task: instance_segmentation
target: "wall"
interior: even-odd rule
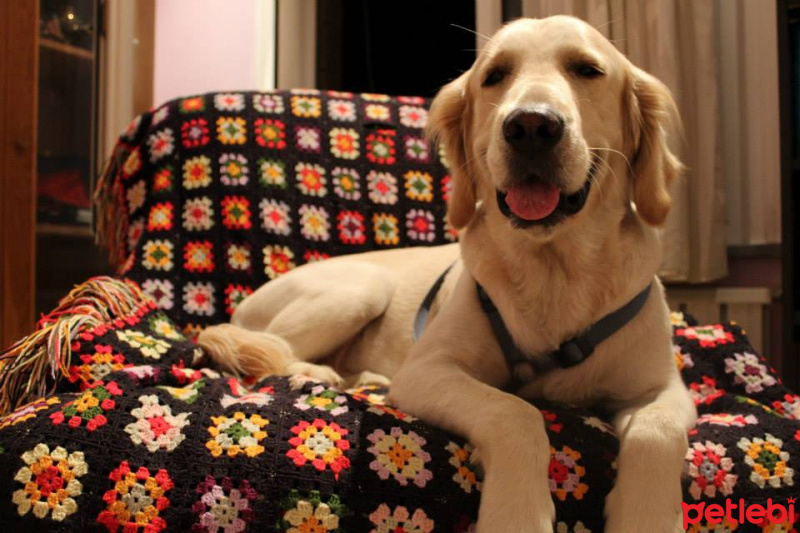
[[[155,30],[154,105],[175,97],[210,91],[233,90],[263,90],[275,87],[275,0],[156,0]]]

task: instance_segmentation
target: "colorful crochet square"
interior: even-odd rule
[[[99,513],[96,522],[106,527],[109,532],[114,533],[121,529],[125,532],[143,531],[155,533],[166,530],[167,522],[161,515],[170,505],[170,500],[165,496],[175,485],[166,470],[160,468],[154,476],[145,466],[139,467],[134,473],[127,460],[123,462],[109,474],[108,478],[114,482],[114,488],[106,492],[102,498],[107,505],[106,509]]]

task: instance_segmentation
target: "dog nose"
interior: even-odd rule
[[[503,133],[506,140],[514,149],[521,152],[542,151],[552,148],[561,139],[564,129],[564,118],[550,107],[542,106],[531,109],[517,109],[508,115],[503,124]]]

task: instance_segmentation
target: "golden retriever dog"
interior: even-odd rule
[[[540,411],[526,400],[540,398],[601,409],[609,414],[621,442],[615,487],[606,500],[607,532],[681,532],[681,471],[695,409],[674,364],[669,313],[656,273],[661,259],[656,227],[664,222],[670,207],[669,187],[682,168],[665,139],[675,106],[665,85],[633,65],[595,29],[575,18],[561,16],[538,20],[524,18],[504,26],[485,46],[471,69],[440,90],[431,107],[429,129],[445,146],[454,178],[448,218],[461,232],[459,245],[366,253],[303,266],[262,287],[239,306],[230,324],[207,329],[198,341],[223,367],[256,375],[301,372],[334,384],[343,376],[361,375],[360,381],[378,380],[371,372],[391,378],[390,397],[401,410],[469,439],[477,448],[486,472],[477,528],[480,533],[548,532],[553,530],[554,508],[548,486],[549,443]],[[577,365],[537,370],[563,344],[638,297],[642,307]],[[527,360],[511,369],[502,344],[481,302],[479,285],[494,305],[513,345]],[[431,308],[424,334],[416,344],[412,341],[413,318],[430,288],[451,263]],[[509,391],[511,381],[522,386]]]

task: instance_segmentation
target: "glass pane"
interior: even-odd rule
[[[96,62],[96,38],[97,0],[41,0],[40,13],[38,144],[37,172],[38,176],[38,207],[37,220],[41,231],[77,232],[87,235],[91,221],[91,190],[94,173]]]
[[[38,105],[36,310],[37,314],[49,312],[74,285],[108,270],[104,252],[95,246],[92,236],[92,192],[96,173],[97,77],[98,54],[97,31],[99,0],[40,0]]]

